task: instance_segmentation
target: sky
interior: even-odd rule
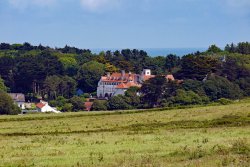
[[[40,44],[55,47],[64,47],[66,44],[72,46],[91,49],[96,48],[203,48],[213,44],[223,47],[228,43],[236,43],[246,41],[250,41],[250,0],[0,0],[0,42],[15,43],[21,43],[28,42],[34,45]]]

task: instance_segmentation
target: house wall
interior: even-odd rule
[[[97,96],[100,97],[105,97],[105,95],[108,95],[109,97],[114,95],[114,94],[116,91],[116,86],[118,86],[113,83],[110,83],[105,85],[102,81],[99,81],[97,89]]]
[[[16,102],[17,106],[22,109],[25,109],[25,102]]]
[[[125,92],[128,90],[126,89],[116,89],[116,92],[115,90],[114,96],[121,95],[125,95]]]
[[[46,105],[39,111],[42,112],[59,112],[57,111],[48,105]]]

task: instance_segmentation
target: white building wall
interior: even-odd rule
[[[105,97],[105,95],[113,96],[116,91],[116,87],[118,85],[114,83],[116,82],[112,83],[106,83],[106,84],[103,82],[99,81],[97,89],[97,96],[100,97]]]
[[[125,95],[125,92],[128,90],[126,89],[116,89],[116,92],[115,90],[114,96],[121,95]]]
[[[19,108],[24,109],[25,109],[25,103],[23,102],[18,102],[15,104],[17,104]]]
[[[60,113],[60,111],[58,111],[51,107],[47,104],[41,109],[41,112],[49,112]]]

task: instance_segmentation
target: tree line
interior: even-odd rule
[[[89,49],[79,49],[74,47],[66,46],[63,48],[51,48],[47,46],[34,46],[26,42],[23,44],[14,44],[0,43],[0,90],[7,92],[18,92],[26,94],[27,99],[31,101],[40,98],[50,101],[53,106],[59,106],[65,111],[83,109],[80,100],[84,101],[84,99],[95,95],[96,87],[101,76],[108,72],[116,72],[123,70],[139,73],[145,68],[149,68],[157,77],[144,83],[140,89],[132,88],[123,96],[112,97],[109,101],[95,101],[93,110],[109,110],[139,108],[148,108],[158,106],[166,106],[196,104],[203,104],[218,100],[222,98],[233,99],[237,99],[250,95],[250,57],[249,52],[250,44],[247,42],[226,45],[223,50],[215,45],[211,45],[207,51],[193,53],[180,57],[172,54],[164,56],[150,57],[145,51],[134,49],[126,49],[119,51],[109,51],[93,54]],[[172,73],[177,80],[184,80],[181,82],[169,82],[160,76]],[[76,94],[77,89],[80,89],[85,93],[77,99]]]

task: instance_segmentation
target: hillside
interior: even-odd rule
[[[142,111],[75,113],[67,113],[56,115],[49,114],[45,115],[5,116],[0,117],[0,158],[1,156],[0,166],[231,166],[248,166],[250,163],[250,101],[244,101],[233,104],[224,106],[212,106],[173,110],[153,111],[155,110]]]

